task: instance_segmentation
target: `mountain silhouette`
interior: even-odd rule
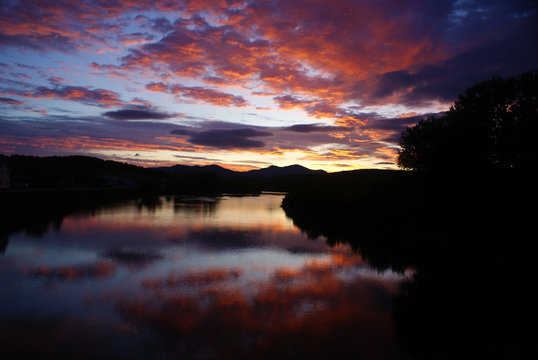
[[[325,170],[312,170],[300,165],[293,165],[281,167],[273,165],[266,168],[253,170],[242,172],[230,170],[217,165],[212,165],[200,166],[196,165],[192,166],[179,164],[169,167],[163,167],[153,168],[156,170],[171,174],[182,175],[197,172],[205,172],[217,174],[222,179],[235,179],[240,177],[257,178],[267,178],[285,176],[320,174],[325,174]]]
[[[204,166],[196,165],[186,165],[179,164],[168,167],[157,167],[152,169],[160,171],[170,174],[177,175],[183,175],[191,173],[200,172],[204,172],[217,174],[221,179],[229,179],[234,178],[243,173],[231,170],[230,170],[217,165],[208,165]]]
[[[307,168],[300,165],[293,165],[282,167],[272,165],[268,167],[261,169],[248,171],[244,173],[246,176],[255,177],[274,177],[296,175],[322,174],[327,173],[323,170],[312,170]]]

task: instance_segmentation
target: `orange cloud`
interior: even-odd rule
[[[146,85],[146,89],[151,91],[171,93],[179,97],[188,97],[215,105],[220,106],[225,106],[244,107],[249,103],[241,96],[238,96],[212,89],[197,86],[193,87],[183,86],[178,84],[170,85],[162,83],[151,83]]]

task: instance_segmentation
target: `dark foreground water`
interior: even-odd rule
[[[395,359],[406,358],[396,338],[392,314],[392,302],[400,284],[409,274],[375,270],[347,245],[328,246],[324,238],[308,239],[279,208],[283,195],[264,194],[256,197],[224,197],[181,200],[173,197],[163,197],[153,201],[136,200],[82,214],[67,216],[52,223],[49,229],[36,232],[30,229],[4,237],[0,262],[0,345],[9,358],[29,358],[228,359],[362,358],[371,359]]]

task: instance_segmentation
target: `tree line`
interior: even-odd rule
[[[400,148],[397,159],[399,168],[424,172],[463,170],[472,171],[517,169],[522,170],[535,169],[538,164],[538,150],[536,137],[538,133],[538,70],[533,70],[514,77],[505,78],[494,76],[488,80],[474,85],[461,94],[447,113],[439,117],[430,117],[420,121],[414,126],[403,131],[400,140]]]

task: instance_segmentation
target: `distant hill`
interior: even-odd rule
[[[222,179],[227,179],[234,178],[238,176],[243,173],[227,169],[217,165],[210,165],[202,166],[196,165],[192,166],[179,164],[168,167],[156,167],[152,169],[174,175],[184,175],[189,173],[202,172],[213,173],[217,175]]]
[[[264,178],[285,176],[300,175],[304,175],[323,174],[327,173],[323,170],[312,170],[307,168],[300,165],[293,165],[282,167],[272,165],[268,167],[261,169],[248,171],[244,173],[246,176],[255,177],[264,177]]]
[[[212,194],[226,193],[249,194],[258,193],[263,190],[278,191],[285,191],[306,181],[311,181],[312,177],[325,177],[326,172],[322,170],[312,170],[299,165],[281,167],[275,166],[243,172],[230,170],[217,165],[198,166],[178,165],[150,169],[124,163],[84,156],[63,156],[43,157],[19,155],[4,156],[0,154],[0,159],[8,169],[11,189],[82,189],[125,188],[162,193]]]
[[[312,170],[299,165],[293,165],[281,167],[272,165],[266,168],[242,172],[230,170],[217,165],[198,166],[178,165],[150,169],[118,162],[83,156],[43,157],[16,155],[5,156],[0,154],[0,159],[8,166],[10,177],[11,189],[42,189],[121,188],[138,189],[149,192],[172,194],[219,194],[223,193],[244,194],[254,194],[263,191],[289,191],[293,189],[317,186],[316,193],[324,188],[334,188],[350,190],[359,188],[364,192],[373,187],[392,183],[408,173],[400,170],[359,170],[328,173],[322,170]]]
[[[11,188],[80,188],[123,187],[154,187],[159,186],[163,179],[163,174],[130,164],[84,156],[61,156],[44,157],[18,155],[0,156],[9,168]]]
[[[205,172],[217,174],[223,180],[243,178],[268,178],[286,176],[302,175],[325,174],[325,170],[312,170],[300,165],[293,165],[282,167],[272,165],[266,168],[241,172],[230,170],[217,165],[197,166],[179,165],[175,165],[170,167],[161,167],[153,168],[154,170],[158,170],[169,174],[182,175],[197,172]]]

